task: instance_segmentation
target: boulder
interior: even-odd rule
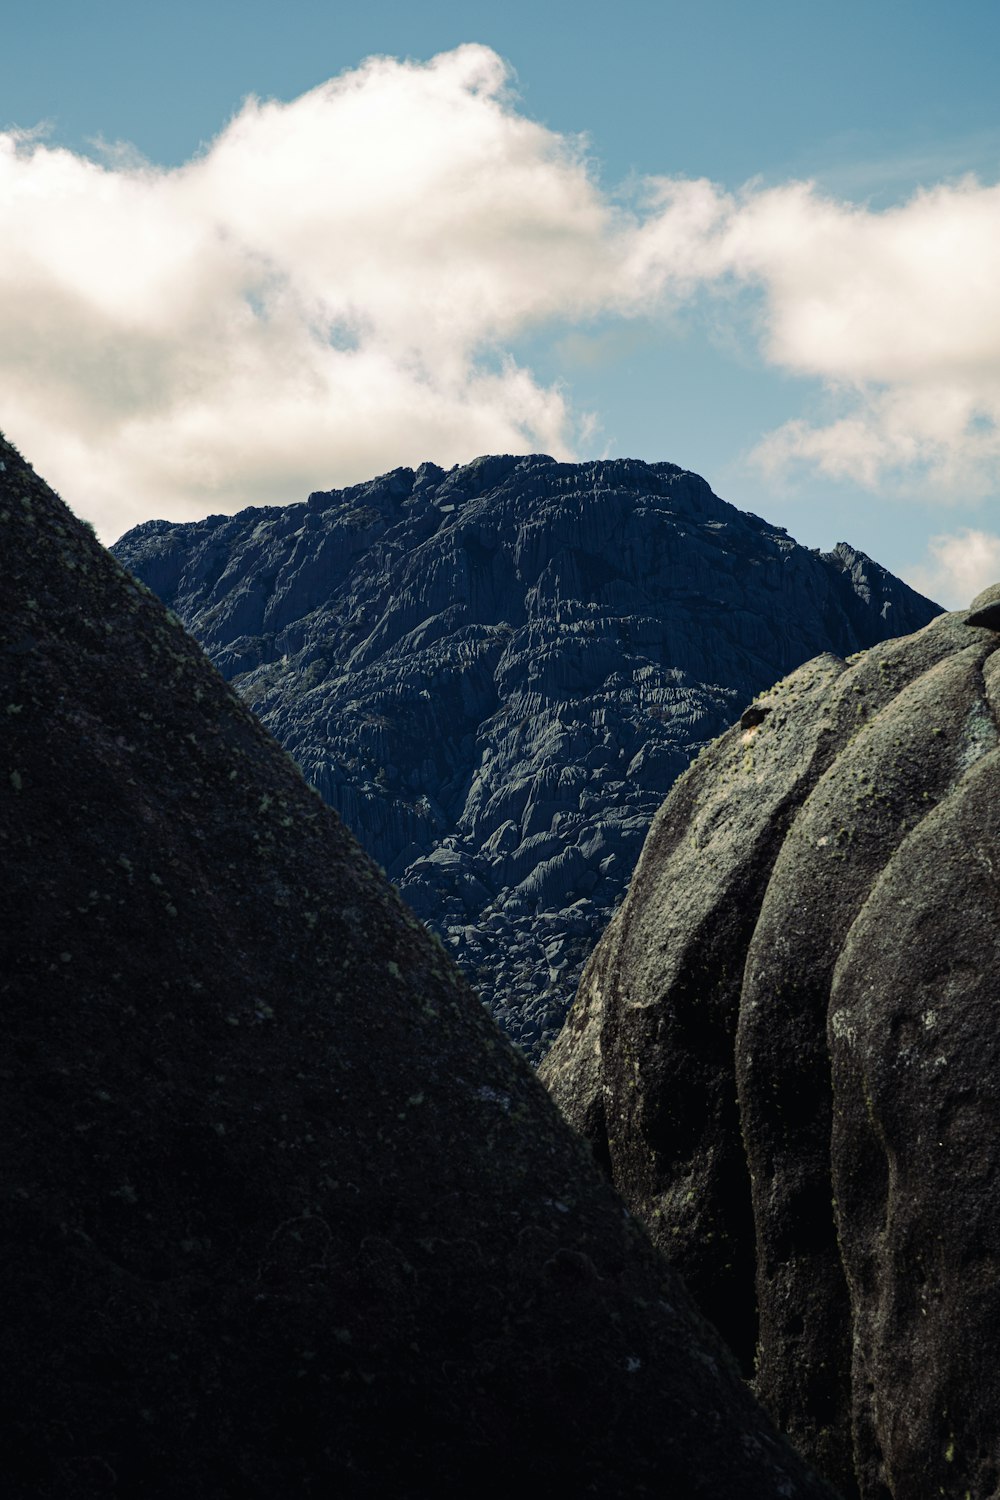
[[[6,1493],[41,1500],[271,1500],[280,1495],[415,1499],[533,1491],[555,1495],[830,1498],[747,1393],[726,1348],[565,1125],[526,1062],[496,1028],[449,960],[177,621],[101,547],[10,446],[0,440],[0,523],[6,571],[0,601],[0,1000],[2,1007],[0,1282],[4,1311],[0,1444]]]
[[[992,1000],[1000,977],[1000,785],[998,588],[907,638],[878,645],[850,662],[820,657],[765,694],[682,776],[655,819],[628,898],[587,967],[574,1008],[542,1074],[568,1118],[585,1132],[613,1181],[734,1347],[756,1391],[784,1431],[844,1492],[873,1500],[996,1494],[1000,1391],[990,1330],[1000,1322],[996,1248],[1000,1241],[1000,1038]]]

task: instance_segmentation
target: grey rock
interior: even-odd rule
[[[510,1015],[514,989],[556,1019],[545,1033],[517,1024],[518,1040],[537,1059],[572,998],[583,958],[624,894],[650,820],[676,776],[759,690],[823,649],[846,654],[926,623],[937,609],[845,543],[823,555],[799,547],[785,532],[718,499],[703,480],[672,465],[617,461],[565,465],[537,456],[484,458],[446,473],[430,463],[284,508],[255,509],[186,525],[150,521],[121,538],[115,553],[175,611],[419,912],[442,933],[460,908],[469,924],[452,949],[495,1015]],[[566,913],[585,897],[591,902],[591,924],[571,958],[553,974],[535,917],[545,906]],[[494,932],[512,958],[501,981],[474,934]],[[447,839],[462,860],[427,862]]]
[[[877,1500],[996,1492],[1000,1401],[992,1334],[1000,1316],[994,1249],[1000,1241],[1000,1057],[991,1001],[1000,975],[1000,768],[998,636],[982,622],[994,591],[971,612],[945,615],[910,638],[880,644],[850,663],[822,657],[771,690],[681,778],[657,815],[625,903],[587,966],[575,1006],[541,1073],[569,1119],[583,1130],[614,1182],[686,1279],[704,1311],[726,1333],[776,1422],[843,1492]]]
[[[972,601],[967,622],[972,626],[980,626],[995,630],[1000,629],[1000,585],[992,585],[980,594]]]
[[[2,1001],[0,1263],[5,1349],[0,1371],[5,1493],[48,1500],[117,1495],[163,1500],[273,1500],[280,1496],[426,1500],[524,1492],[623,1499],[668,1491],[684,1499],[832,1500],[745,1390],[728,1352],[563,1122],[523,1057],[501,1036],[445,954],[174,619],[117,564],[1,438],[0,521],[6,572],[0,600],[0,670],[4,758],[0,787],[0,997]]]

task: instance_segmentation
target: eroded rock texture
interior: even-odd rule
[[[625,903],[590,961],[564,1031],[543,1066],[543,1076],[568,1117],[586,1133],[613,1180],[755,1377],[755,1389],[780,1425],[844,1492],[875,1500],[999,1494],[1000,1414],[995,1332],[1000,1323],[1000,805],[1000,593],[1000,587],[906,639],[881,644],[849,663],[821,656],[766,693],[682,777],[655,819]]]
[[[0,1438],[5,1493],[40,1500],[273,1500],[282,1496],[431,1497],[489,1494],[739,1496],[820,1500],[825,1494],[746,1392],[726,1349],[588,1159],[525,1062],[496,1028],[446,956],[174,619],[103,550],[10,447],[0,442],[0,515],[5,578],[0,596],[0,1073],[0,1295],[4,1311]]]
[[[799,547],[784,531],[724,503],[699,478],[672,465],[621,461],[565,465],[538,456],[485,458],[447,473],[429,463],[285,508],[255,509],[190,525],[149,522],[120,539],[115,553],[178,614],[422,917],[434,926],[501,1024],[536,1059],[560,1026],[585,958],[624,892],[651,818],[694,750],[722,731],[754,694],[823,649],[845,654],[925,624],[938,610],[845,543],[824,556]]]

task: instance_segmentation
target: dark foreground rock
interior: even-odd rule
[[[498,1020],[531,1056],[538,1058],[560,1026],[585,958],[623,894],[655,810],[696,749],[720,733],[754,694],[820,651],[851,652],[926,624],[938,609],[846,543],[827,554],[809,552],[777,528],[718,499],[703,480],[672,465],[621,460],[567,465],[536,456],[484,458],[446,473],[430,463],[283,508],[256,508],[183,526],[151,521],[122,537],[116,555],[175,611],[423,918],[433,925]]]
[[[1000,612],[1000,588],[907,639],[880,645],[849,664],[827,655],[766,692],[684,775],[657,815],[626,901],[586,970],[579,997],[542,1073],[567,1116],[585,1131],[613,1180],[736,1349],[774,1418],[839,1486],[868,1500],[995,1496],[1000,1482],[1000,1389],[994,1333],[1000,1322],[1000,1037],[995,1000],[1000,979]]]
[[[163,607],[127,576],[6,443],[0,446],[0,523],[6,572],[0,600],[0,998],[2,1005],[0,1276],[4,1322],[0,1434],[5,1494],[51,1500],[144,1496],[162,1500],[277,1500],[286,1496],[429,1497],[501,1494],[802,1497],[826,1495],[748,1396],[723,1345],[567,1129],[536,1078],[359,847]]]

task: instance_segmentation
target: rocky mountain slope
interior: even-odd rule
[[[800,547],[781,530],[718,499],[703,480],[672,465],[626,461],[564,464],[539,456],[486,458],[446,473],[429,464],[283,508],[254,509],[183,526],[151,521],[127,534],[113,550],[175,611],[423,918],[433,923],[500,1023],[535,1057],[560,1025],[586,956],[624,891],[655,810],[695,748],[722,731],[756,692],[822,649],[845,654],[927,623],[937,608],[845,544],[822,556]]]
[[[963,612],[943,616],[915,636],[877,646],[851,663],[823,655],[766,693],[681,778],[656,817],[625,902],[588,965],[575,1006],[541,1072],[567,1116],[586,1133],[614,1182],[737,1350],[775,1420],[844,1492],[868,1500],[925,1500],[930,1495],[987,1497],[1000,1493],[1000,1392],[994,1332],[1000,1324],[1000,1035],[996,1007],[1000,962],[1000,586]]]
[[[0,999],[2,1003],[0,1290],[4,1312],[0,1439],[5,1493],[40,1500],[273,1500],[282,1495],[417,1500],[485,1494],[638,1495],[820,1499],[828,1493],[781,1440],[743,1386],[727,1351],[591,1163],[524,1060],[497,1030],[449,960],[174,619],[112,559],[8,445],[0,440],[0,517],[5,582],[0,595]]]

